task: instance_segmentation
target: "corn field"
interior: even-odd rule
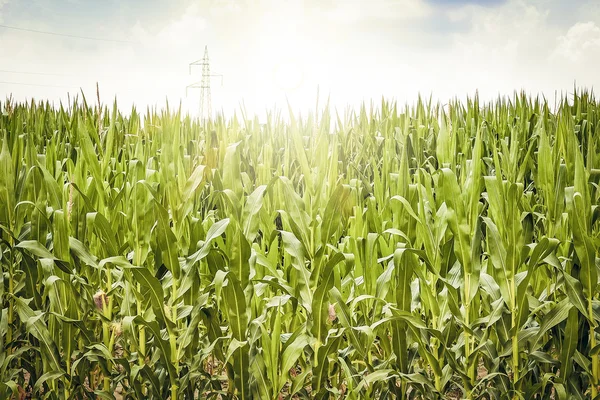
[[[599,104],[591,92],[577,91],[554,104],[521,93],[484,104],[476,97],[443,105],[421,100],[405,108],[388,101],[341,115],[327,109],[308,116],[269,114],[265,125],[244,115],[203,124],[173,109],[119,112],[116,105],[89,104],[83,99],[66,104],[0,102],[0,297],[0,398],[5,399],[333,399],[599,399],[600,301],[598,297],[600,164]]]

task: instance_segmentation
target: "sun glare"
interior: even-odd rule
[[[286,91],[290,91],[298,89],[302,86],[304,79],[304,73],[301,62],[298,60],[289,59],[291,60],[286,60],[277,64],[274,69],[274,80],[278,88]]]

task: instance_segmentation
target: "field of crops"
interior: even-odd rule
[[[1,265],[0,398],[98,399],[129,398],[300,399],[597,398],[600,373],[598,273],[600,149],[599,105],[591,93],[580,92],[552,104],[522,94],[483,105],[475,98],[442,106],[419,101],[411,108],[386,102],[342,116],[326,111],[286,122],[272,114],[265,125],[244,117],[215,121],[206,127],[174,110],[120,113],[115,106],[100,107],[81,102],[65,105],[0,103],[0,261]]]

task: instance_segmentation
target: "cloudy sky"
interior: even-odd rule
[[[122,107],[163,106],[167,98],[171,104],[182,103],[184,109],[197,113],[200,91],[190,91],[186,97],[186,86],[200,79],[200,68],[188,71],[189,63],[201,58],[207,44],[213,71],[224,75],[224,80],[212,79],[213,108],[229,114],[243,102],[248,112],[261,114],[266,108],[285,105],[286,99],[297,109],[314,108],[318,87],[322,101],[329,96],[333,105],[339,108],[383,97],[411,103],[419,93],[444,101],[453,96],[463,97],[477,90],[483,98],[490,98],[522,89],[553,98],[555,92],[572,90],[574,83],[581,87],[598,87],[600,74],[594,72],[600,63],[600,2],[593,0],[369,0],[167,0],[0,0],[0,98],[10,94],[17,99],[66,99],[66,92],[75,93],[81,88],[88,97],[95,96],[95,82],[99,81],[102,101],[109,101],[116,95]],[[8,27],[103,39],[91,40],[12,29]]]

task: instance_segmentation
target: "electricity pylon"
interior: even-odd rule
[[[221,77],[221,87],[223,84],[223,74],[211,74],[207,46],[205,46],[205,50],[203,58],[189,64],[189,73],[192,74],[192,66],[202,66],[202,81],[191,84],[186,87],[186,97],[188,89],[197,88],[201,89],[200,100],[200,117],[203,124],[210,120],[212,116],[211,91],[210,82],[211,77]]]

